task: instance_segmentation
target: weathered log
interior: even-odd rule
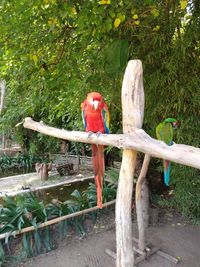
[[[119,179],[118,186],[116,202],[116,231],[117,253],[117,267],[132,267],[134,264],[134,253],[132,239],[132,230],[131,209],[133,186],[133,178],[136,164],[137,156],[137,151],[129,149],[124,149],[123,152],[122,162]],[[143,77],[142,76],[143,73],[141,61],[137,60],[129,62],[125,72],[122,87],[122,99],[123,121],[123,133],[131,133],[135,131],[135,127],[139,128],[142,126],[144,107]]]
[[[24,127],[44,134],[62,139],[79,142],[95,144],[97,143],[99,144],[116,147],[120,149],[131,149],[145,153],[157,158],[167,159],[183,165],[189,166],[200,169],[200,148],[196,148],[188,145],[180,144],[174,144],[171,146],[166,145],[164,142],[151,138],[144,130],[135,128],[131,133],[123,134],[102,134],[97,137],[94,133],[88,140],[88,133],[79,131],[69,131],[48,126],[43,123],[34,121],[29,117],[24,119],[23,125]]]

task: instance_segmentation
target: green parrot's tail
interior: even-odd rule
[[[166,160],[164,160],[164,181],[166,186],[169,186],[170,176],[171,165],[170,161]]]

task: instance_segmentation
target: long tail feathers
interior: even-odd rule
[[[164,181],[166,186],[169,186],[170,176],[171,165],[170,161],[166,160],[163,161],[164,167]]]
[[[97,206],[100,208],[102,208],[102,196],[103,182],[103,178],[105,170],[104,155],[104,147],[101,145],[92,145],[92,157],[94,169],[95,176],[95,180],[97,196]]]

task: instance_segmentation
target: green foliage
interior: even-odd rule
[[[128,40],[114,40],[107,48],[105,51],[105,71],[110,75],[114,75],[123,70],[127,62],[128,56],[128,46],[129,48]]]
[[[0,220],[3,225],[0,229],[1,234],[2,233],[7,232],[15,230],[21,230],[21,229],[29,226],[33,226],[37,229],[37,224],[46,221],[47,219],[46,209],[45,208],[43,202],[38,202],[34,195],[30,193],[29,195],[25,194],[21,196],[17,196],[16,198],[8,197],[7,195],[4,199],[3,207],[1,207],[0,212]]]
[[[5,259],[5,255],[4,251],[1,240],[0,243],[0,265],[1,267]]]
[[[200,201],[198,197],[200,184],[200,174],[199,170],[192,168],[175,164],[172,164],[171,177],[171,187],[166,190],[164,194],[152,194],[152,201],[162,207],[166,208],[175,209],[182,214],[193,223],[199,225],[200,221]]]
[[[110,167],[106,172],[106,174],[105,174],[108,181],[110,182],[108,183],[109,185],[110,186],[115,188],[117,186],[119,177],[119,169],[114,168]]]
[[[82,193],[77,190],[73,191],[69,199],[64,202],[59,201],[54,199],[51,203],[45,206],[43,202],[39,202],[35,196],[31,193],[20,195],[14,198],[6,196],[3,201],[3,204],[0,208],[0,233],[10,233],[17,230],[21,230],[26,227],[30,226],[34,226],[35,230],[34,232],[30,232],[22,234],[22,248],[26,257],[30,257],[38,254],[44,251],[49,251],[54,247],[53,242],[53,233],[50,233],[49,227],[45,227],[44,229],[39,229],[38,226],[42,223],[51,219],[69,214],[86,209],[90,207],[96,206],[96,189],[94,184],[90,184],[88,188],[84,191]],[[70,228],[73,227],[79,235],[83,236],[85,234],[84,221],[85,216],[78,216],[58,223],[57,228],[59,238],[64,238],[67,234]],[[104,183],[103,201],[108,201],[114,199],[116,195],[116,185]],[[0,243],[0,263],[6,260],[4,246]],[[13,238],[8,235],[5,242],[8,246],[11,243]],[[91,215],[94,221],[96,217],[96,212]]]
[[[174,187],[174,200],[176,208],[182,212],[187,217],[194,222],[200,222],[200,200],[197,196],[199,195],[200,181],[200,174],[199,170],[192,168],[191,168],[184,166],[174,165],[172,171],[172,183]]]
[[[5,154],[0,158],[0,169],[1,171],[5,171],[11,169],[16,169],[24,171],[31,171],[34,166],[36,162],[43,162],[47,160],[43,157],[38,156],[34,155],[31,153],[19,153],[19,154],[13,157]]]

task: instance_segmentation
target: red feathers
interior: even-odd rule
[[[105,124],[109,123],[109,117],[108,108],[106,104],[103,100],[101,94],[100,94],[96,92],[92,92],[87,95],[87,97],[81,105],[82,111],[82,115],[85,129],[88,133],[90,131],[96,133],[94,132],[99,132],[103,133],[107,132],[106,125],[108,129],[108,126]],[[107,121],[108,118],[108,123]]]
[[[109,131],[109,115],[107,106],[102,97],[99,93],[95,92],[93,92],[88,94],[86,99],[85,100],[81,105],[82,111],[82,115],[85,129],[87,132],[91,132],[90,131],[95,133],[99,132],[104,133],[108,133]],[[95,179],[96,188],[97,194],[97,204],[99,208],[102,208],[102,196],[103,178],[105,170],[104,161],[104,147],[101,145],[92,145],[92,158],[94,167]]]
[[[105,170],[104,161],[104,147],[101,145],[92,145],[92,157],[94,169],[95,179],[96,188],[97,198],[97,206],[100,208],[102,208],[102,194],[103,182],[103,178]]]

